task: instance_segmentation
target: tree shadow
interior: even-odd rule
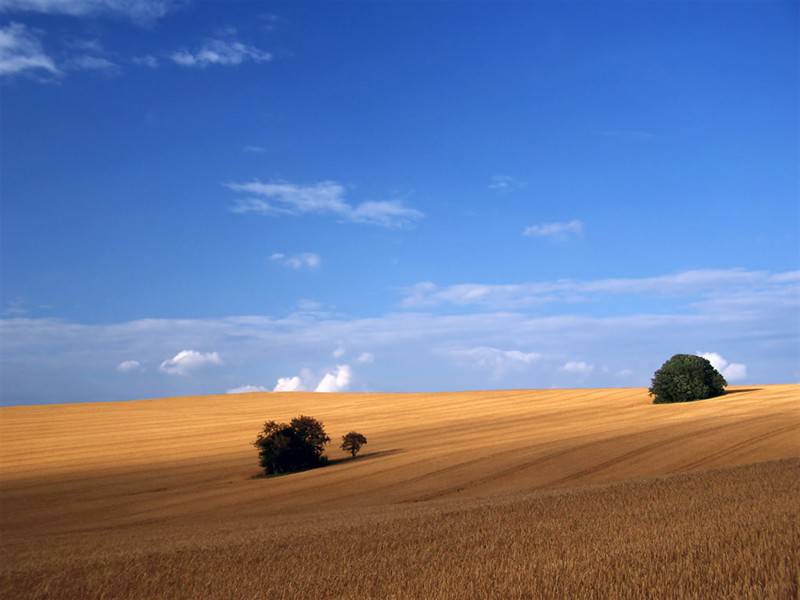
[[[396,448],[394,449],[390,449],[365,453],[352,457],[346,457],[331,459],[328,460],[327,466],[349,462],[358,462],[371,459],[394,455],[404,452],[403,448]]]
[[[743,389],[727,390],[726,390],[724,394],[721,396],[725,396],[733,394],[754,392],[762,390],[764,388],[741,388]]]
[[[348,462],[358,462],[394,455],[405,451],[401,448],[394,448],[385,450],[369,452],[357,455],[356,457],[347,457],[328,459],[325,463],[315,467],[296,471],[291,471],[283,473],[271,474],[268,475],[262,472],[250,476],[249,479],[270,479],[289,476],[294,474],[306,472]]]

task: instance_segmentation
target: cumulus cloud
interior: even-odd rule
[[[488,187],[491,190],[500,192],[504,192],[518,189],[522,189],[526,187],[526,182],[512,176],[506,175],[496,175],[491,177]]]
[[[360,364],[369,364],[374,362],[374,355],[369,352],[363,352],[357,357],[356,362]]]
[[[226,390],[226,394],[240,394],[247,393],[266,392],[270,391],[266,388],[261,386],[249,385],[245,385],[234,388]]]
[[[141,362],[134,360],[125,360],[118,364],[116,370],[120,372],[128,372],[137,371],[141,369]]]
[[[560,370],[568,373],[580,375],[587,375],[591,374],[594,370],[594,366],[590,364],[583,361],[568,361],[562,366]]]
[[[44,73],[57,76],[60,72],[52,58],[46,54],[38,37],[35,32],[23,24],[13,22],[8,25],[0,28],[0,76],[9,76],[27,72]]]
[[[327,393],[345,391],[349,386],[352,376],[351,366],[347,365],[338,365],[334,371],[326,373],[318,384],[315,390],[317,392],[323,392]]]
[[[546,237],[563,239],[570,235],[577,236],[583,235],[584,227],[583,221],[578,220],[573,220],[566,222],[557,222],[532,225],[524,229],[523,235],[533,237]]]
[[[305,389],[300,376],[293,376],[291,377],[285,377],[279,378],[273,389],[273,392],[290,392],[301,391]]]
[[[82,16],[104,14],[123,16],[139,22],[147,22],[163,17],[174,6],[178,4],[180,0],[3,0],[0,4],[0,12],[33,12],[51,14],[63,14],[73,16]]]
[[[253,46],[231,39],[209,39],[201,47],[193,51],[181,50],[173,53],[169,56],[173,62],[182,66],[204,68],[210,65],[235,66],[247,62],[264,63],[272,60],[272,55]]]
[[[252,213],[267,216],[289,216],[314,215],[331,216],[344,221],[394,228],[406,226],[420,219],[424,216],[420,211],[406,206],[400,201],[369,201],[354,205],[345,200],[345,187],[337,182],[327,181],[306,185],[287,183],[266,183],[256,180],[251,182],[239,183],[225,183],[226,187],[245,196],[236,200],[231,208],[232,212],[242,214]]]
[[[518,350],[507,350],[486,346],[479,346],[470,348],[457,348],[447,351],[450,356],[461,362],[465,362],[476,368],[491,370],[497,377],[511,369],[523,369],[539,361],[543,356],[538,352],[525,352]]]
[[[184,350],[179,352],[173,357],[162,362],[159,368],[163,372],[172,375],[187,375],[194,371],[211,366],[218,366],[222,364],[222,360],[217,352],[203,353],[192,350]]]
[[[731,382],[739,381],[747,377],[747,368],[745,364],[739,363],[732,363],[716,352],[711,352],[701,353],[699,352],[695,354],[708,360],[716,370],[722,374],[726,381]]]
[[[271,261],[286,267],[297,270],[305,268],[310,269],[315,269],[319,267],[321,263],[321,257],[315,253],[305,252],[300,254],[289,255],[282,253],[275,253],[270,256]]]

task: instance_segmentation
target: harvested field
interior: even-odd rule
[[[736,389],[722,398],[680,405],[652,405],[644,389],[513,391],[430,394],[248,394],[85,405],[0,408],[3,598],[274,598],[657,597],[796,598],[799,578],[800,385],[773,385]],[[350,429],[364,431],[370,442],[354,461],[331,449],[333,464],[321,469],[274,478],[257,478],[256,451],[250,445],[264,419],[288,419],[302,412],[320,418],[334,440]]]

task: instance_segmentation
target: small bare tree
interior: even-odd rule
[[[340,448],[344,451],[350,452],[354,458],[363,445],[367,444],[367,438],[360,433],[352,431],[342,437],[342,442]]]

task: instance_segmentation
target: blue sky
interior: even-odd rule
[[[113,400],[246,389],[395,390],[646,385],[655,369],[674,352],[707,353],[734,384],[800,380],[800,199],[798,189],[798,42],[800,11],[796,2],[444,3],[173,2],[166,0],[1,0],[0,9],[1,238],[0,402],[5,404]]]

